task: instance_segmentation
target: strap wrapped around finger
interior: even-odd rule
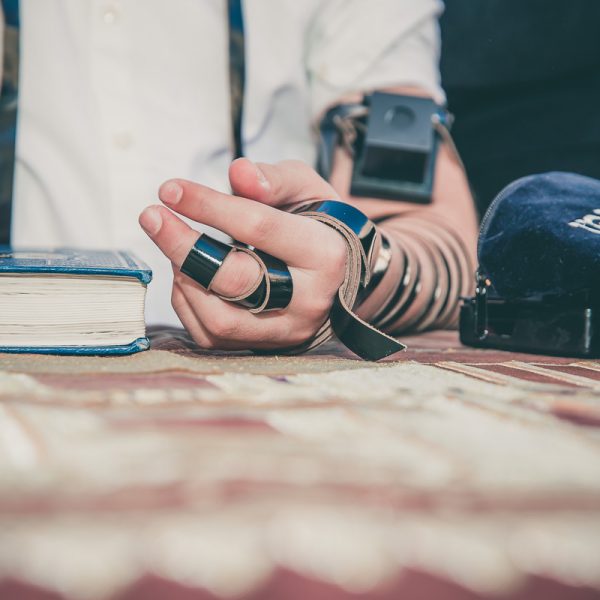
[[[232,245],[220,241],[203,233],[194,244],[180,268],[180,271],[195,281],[206,290],[210,290],[213,279],[228,255],[234,249]]]
[[[232,297],[219,295],[222,299],[240,304],[254,313],[285,309],[290,302],[293,294],[293,281],[287,265],[282,261],[264,252],[244,246],[236,245],[234,249],[248,254],[256,260],[261,270],[261,275],[256,285],[242,296]]]
[[[211,291],[213,280],[229,254],[234,251],[244,252],[256,260],[259,266],[261,273],[254,285],[243,294],[234,297],[216,293],[221,299],[241,305],[254,313],[284,309],[290,303],[293,292],[293,281],[287,265],[282,261],[264,252],[237,244],[230,244],[217,240],[206,234],[202,234],[191,249],[181,267],[180,271],[194,280],[207,291]]]

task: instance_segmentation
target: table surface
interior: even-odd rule
[[[426,598],[600,598],[600,362],[461,348],[455,332],[437,332],[405,340],[410,350],[380,364],[361,362],[334,342],[300,357],[262,357],[244,354],[211,354],[196,348],[181,330],[157,328],[151,331],[152,350],[127,357],[65,357],[0,354],[0,581],[0,598],[108,598],[120,600],[166,598]]]

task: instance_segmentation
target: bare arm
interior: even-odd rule
[[[408,289],[415,281],[415,272],[419,270],[419,289],[411,294],[409,288],[403,297],[399,278],[406,270],[397,257],[394,266],[373,294],[373,299],[364,305],[360,315],[371,321],[381,312],[383,303],[388,302],[384,317],[397,313],[398,318],[385,321],[385,329],[394,333],[401,333],[408,330],[455,326],[458,313],[458,297],[470,293],[472,287],[477,233],[477,219],[473,200],[463,168],[453,150],[443,143],[438,152],[432,201],[428,206],[410,202],[351,197],[349,192],[352,164],[352,158],[341,148],[336,151],[331,183],[343,199],[353,204],[379,223],[381,228],[389,237],[393,252],[411,263],[413,279],[406,281]],[[394,93],[421,95],[417,89],[395,88]]]

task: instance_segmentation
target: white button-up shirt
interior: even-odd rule
[[[168,177],[188,178],[227,191],[227,170],[232,154],[229,105],[227,17],[225,0],[21,0],[21,54],[20,95],[12,238],[16,246],[69,246],[130,249],[152,267],[155,276],[148,293],[147,318],[148,322],[178,323],[170,304],[171,266],[139,227],[136,219],[143,208],[156,201],[158,185]],[[436,18],[442,8],[439,0],[248,0],[244,3],[246,43],[246,97],[243,127],[244,150],[250,159],[271,162],[294,157],[314,164],[315,145],[311,127],[326,108],[349,93],[397,85],[420,86],[442,101],[438,70],[439,37]]]

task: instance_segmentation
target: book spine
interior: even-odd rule
[[[149,349],[150,343],[148,337],[141,337],[129,344],[112,346],[42,346],[20,347],[4,347],[0,346],[0,353],[15,353],[67,355],[126,355],[135,353]]]

